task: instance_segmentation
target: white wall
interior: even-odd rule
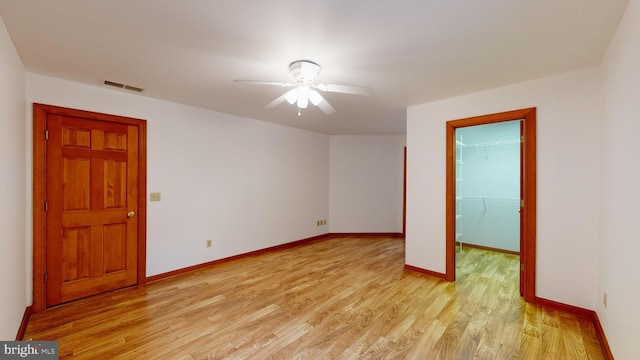
[[[25,127],[26,112],[25,99],[25,71],[6,29],[4,22],[0,18],[0,188],[0,246],[1,250],[0,273],[0,340],[14,340],[27,304],[27,283],[28,279],[26,274],[25,229],[28,213],[25,206],[26,182],[26,167],[25,163],[27,147],[25,139],[22,135],[26,132]]]
[[[148,191],[162,193],[162,202],[148,202],[147,235],[147,276],[327,233],[327,226],[316,227],[316,219],[329,219],[329,136],[159,100],[99,86],[91,86],[33,74],[27,74],[27,101],[113,114],[146,119],[148,123]],[[206,248],[206,239],[213,239],[213,248]],[[26,132],[28,139],[32,130],[30,125]]]
[[[330,136],[330,219],[329,226],[331,232],[402,232],[404,153],[406,138],[403,134],[393,136]]]
[[[640,297],[640,272],[637,259],[640,255],[640,238],[638,225],[640,197],[640,169],[638,137],[640,130],[640,0],[631,0],[604,61],[605,86],[602,182],[602,229],[600,237],[600,283],[598,287],[597,311],[616,359],[637,359],[639,352],[637,342],[640,331],[640,309],[637,302]],[[604,308],[601,298],[606,290],[608,297],[608,307]]]
[[[461,180],[456,182],[456,196],[462,198],[456,201],[457,213],[463,216],[456,222],[456,233],[463,234],[458,238],[460,242],[519,252],[520,248],[520,218],[519,214],[520,200],[520,121],[510,121],[506,122],[460,128],[456,130],[456,138],[463,138],[464,148],[457,147],[457,158],[462,158],[462,164],[457,165],[458,173],[455,177]]]
[[[594,310],[596,304],[599,218],[600,137],[602,113],[602,81],[600,68],[591,68],[469,95],[416,106],[408,107],[407,134],[408,162],[406,251],[406,264],[442,273],[445,268],[445,123],[449,120],[531,107],[538,108],[537,147],[537,296]]]

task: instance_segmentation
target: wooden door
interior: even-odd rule
[[[139,125],[126,118],[119,122],[118,117],[75,111],[54,111],[39,114],[44,117],[45,134],[44,147],[46,163],[44,174],[44,226],[42,248],[44,259],[43,269],[44,301],[46,307],[137,284],[143,278],[144,272],[139,263],[145,242],[138,237],[145,235],[140,230],[144,221],[144,187],[141,174],[141,144],[144,144]],[[34,308],[36,300],[36,285],[34,281]],[[34,276],[36,262],[34,257]]]

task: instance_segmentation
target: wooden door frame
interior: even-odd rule
[[[38,312],[46,309],[46,287],[45,283],[46,263],[46,214],[44,205],[46,200],[46,179],[47,149],[45,135],[48,114],[86,118],[99,121],[137,126],[139,134],[138,191],[138,206],[137,215],[139,219],[138,223],[137,252],[137,285],[144,285],[146,281],[146,165],[147,161],[146,150],[146,120],[125,117],[73,109],[34,103],[33,108],[33,306],[33,311]]]
[[[407,200],[406,202],[407,196],[406,198],[407,178],[407,148],[408,147],[404,146],[403,167],[404,167],[403,178],[403,222],[402,233],[403,237],[406,237],[406,206]]]
[[[455,177],[455,132],[457,128],[516,120],[522,120],[524,125],[524,151],[522,155],[524,176],[520,177],[524,203],[522,210],[523,211],[522,230],[524,246],[520,250],[520,255],[524,264],[523,289],[523,296],[526,302],[535,303],[536,275],[536,107],[448,121],[446,125],[446,265],[445,280],[455,281],[456,256],[455,229],[455,194],[456,190]]]

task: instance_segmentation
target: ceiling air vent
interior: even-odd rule
[[[104,84],[107,85],[123,89],[139,92],[143,92],[145,90],[144,89],[137,87],[129,85],[119,83],[110,81],[108,80],[104,80]]]
[[[124,85],[124,89],[138,92],[142,92],[145,90],[141,88],[128,85]]]

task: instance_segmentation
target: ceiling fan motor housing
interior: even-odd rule
[[[290,75],[294,78],[297,83],[305,83],[309,84],[313,82],[315,78],[319,73],[321,69],[320,65],[314,62],[307,60],[299,60],[292,62],[289,66]]]

